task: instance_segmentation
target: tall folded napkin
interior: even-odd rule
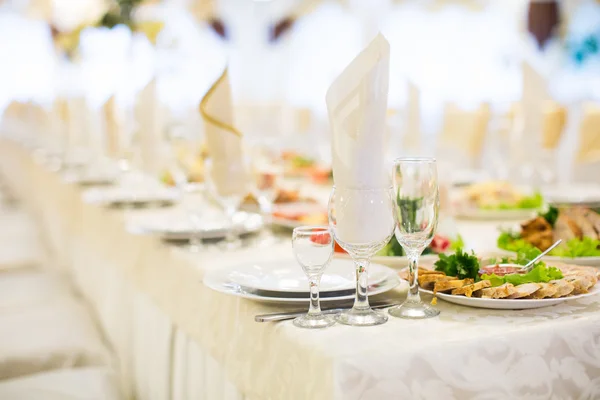
[[[532,66],[527,62],[523,62],[522,66],[523,80],[522,84],[521,117],[522,128],[521,132],[527,137],[533,137],[535,141],[542,135],[543,129],[543,115],[542,111],[544,106],[550,99],[548,92],[547,83],[543,76]]]
[[[233,110],[230,85],[227,68],[207,92],[200,104],[200,112],[205,124],[205,137],[207,150],[211,158],[212,166],[211,173],[211,181],[220,195],[225,196],[239,195],[243,196],[247,194],[246,182],[247,176],[243,155],[242,136],[241,132],[234,127],[233,116]]]
[[[163,110],[158,97],[157,79],[152,79],[141,91],[138,96],[135,108],[135,116],[137,124],[137,138],[139,142],[142,166],[145,171],[154,174],[159,174],[161,165],[161,151],[163,144],[163,131],[165,127]]]
[[[121,117],[118,113],[115,97],[113,94],[105,103],[102,107],[102,111],[104,119],[104,123],[106,146],[106,152],[109,157],[117,158],[120,156],[121,146],[121,142],[123,134],[123,122]]]
[[[67,152],[73,152],[86,146],[86,138],[89,133],[86,128],[87,108],[85,97],[80,96],[78,97],[70,98],[66,100],[65,115],[66,140]]]
[[[380,33],[350,64],[334,82],[328,90],[326,98],[332,135],[332,145],[333,175],[336,188],[335,196],[337,228],[336,235],[338,240],[352,244],[377,242],[386,240],[391,233],[390,227],[393,220],[392,209],[387,207],[373,207],[373,204],[383,204],[388,193],[371,189],[385,189],[390,187],[390,171],[386,171],[386,150],[388,132],[386,128],[386,119],[389,79],[390,45]],[[352,189],[369,189],[357,191]]]
[[[565,108],[553,102],[549,102],[544,105],[543,111],[542,134],[542,147],[545,149],[555,149],[559,143],[566,124],[567,113]]]
[[[421,150],[421,126],[420,103],[420,92],[416,85],[411,80],[408,83],[408,95],[405,110],[405,121],[404,144],[413,151],[417,151]]]
[[[600,104],[585,104],[583,108],[583,116],[579,131],[579,143],[575,161],[578,163],[600,163]]]
[[[490,117],[490,109],[488,104],[483,104],[474,110],[463,110],[453,104],[448,104],[445,109],[443,128],[440,140],[445,146],[449,146],[462,148],[467,151],[467,155],[474,158],[481,155]]]
[[[388,96],[389,78],[390,45],[380,33],[346,68],[327,90],[326,100],[332,134],[332,144],[333,176],[336,187],[353,188],[384,188],[390,185],[389,174],[386,170],[385,157],[385,149],[387,141],[386,118]]]

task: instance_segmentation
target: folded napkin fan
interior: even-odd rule
[[[579,147],[576,156],[576,163],[593,163],[600,162],[600,104],[586,104],[583,108],[583,116],[579,131]]]
[[[463,110],[453,104],[448,104],[445,109],[443,128],[440,140],[444,146],[465,149],[468,156],[473,157],[480,156],[482,151],[490,117],[490,109],[488,104],[483,104],[474,110]]]
[[[163,110],[158,97],[157,84],[156,78],[154,78],[141,90],[138,96],[135,108],[135,117],[138,125],[137,136],[140,146],[140,152],[143,169],[152,174],[159,174],[161,166],[161,155],[163,143],[163,130],[165,127]]]
[[[247,170],[244,162],[241,132],[234,127],[233,118],[233,111],[230,84],[226,68],[221,75],[204,96],[200,104],[200,112],[205,124],[206,148],[213,164],[210,173],[212,182],[220,196],[247,195]]]
[[[553,102],[547,102],[543,108],[542,137],[542,147],[545,149],[556,149],[564,131],[567,119],[567,112],[565,107]]]
[[[389,199],[389,192],[384,191],[391,186],[390,171],[387,171],[386,158],[387,137],[386,120],[389,79],[390,45],[380,33],[347,67],[329,88],[326,97],[332,137],[332,164],[334,181],[336,189],[334,201],[336,205],[336,238],[343,242],[355,244],[376,242],[386,240],[390,234],[390,223],[393,217],[391,207],[373,207],[373,204],[385,204]]]

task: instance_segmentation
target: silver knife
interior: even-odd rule
[[[307,309],[303,311],[285,312],[257,315],[255,317],[255,322],[273,322],[294,319],[307,313]],[[335,314],[351,309],[349,308],[337,308],[331,309],[322,310],[322,313],[328,315]],[[379,309],[386,308],[398,305],[400,303],[390,303],[386,304],[371,305],[371,309]]]

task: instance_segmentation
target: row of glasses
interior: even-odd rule
[[[438,315],[439,311],[423,303],[419,294],[417,278],[419,257],[425,248],[431,243],[437,227],[439,210],[439,194],[436,161],[431,158],[399,158],[394,161],[393,172],[393,186],[389,188],[369,189],[333,188],[329,204],[329,227],[301,227],[294,230],[292,242],[295,256],[308,278],[311,298],[309,313],[293,323],[298,326],[308,328],[320,328],[332,325],[332,319],[322,314],[318,302],[318,286],[322,275],[333,254],[334,239],[352,258],[356,267],[356,293],[353,308],[337,316],[337,321],[345,325],[366,326],[384,324],[388,318],[385,314],[371,309],[368,298],[368,268],[371,258],[384,247],[394,234],[409,258],[409,291],[405,302],[388,310],[389,314],[395,317],[410,319],[430,318]]]

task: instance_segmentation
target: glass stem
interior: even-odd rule
[[[367,269],[369,265],[370,261],[363,259],[361,260],[356,260],[356,296],[353,308],[356,309],[369,309],[370,307],[368,300],[368,278]]]
[[[408,254],[409,262],[409,289],[407,298],[407,302],[417,303],[421,302],[418,285],[418,265],[419,253],[415,254]]]
[[[320,275],[319,277],[311,278],[309,279],[310,295],[310,304],[308,314],[311,315],[320,315],[321,313],[320,302],[319,297],[319,293]]]

